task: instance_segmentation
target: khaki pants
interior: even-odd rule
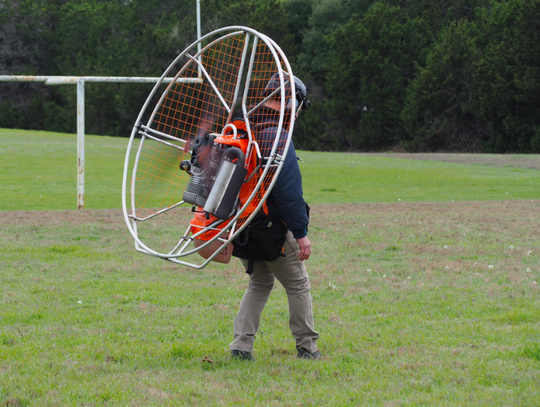
[[[274,261],[256,261],[253,270],[250,281],[242,300],[239,311],[234,322],[234,340],[230,345],[230,350],[252,351],[262,312],[273,288],[276,277],[286,290],[289,306],[289,324],[292,335],[296,341],[296,345],[303,347],[313,354],[317,349],[316,342],[320,335],[314,329],[310,284],[304,262],[298,260],[299,247],[290,231],[284,246],[285,257],[280,257]],[[242,262],[247,269],[247,260],[241,259]]]

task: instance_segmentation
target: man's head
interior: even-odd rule
[[[311,107],[311,103],[307,98],[308,94],[307,88],[301,80],[293,75],[295,87],[295,98],[291,97],[291,87],[286,76],[284,78],[286,83],[285,87],[286,109],[293,110],[296,115],[302,108],[308,109]],[[280,80],[279,73],[275,73],[267,84],[263,93],[263,97],[267,97],[271,95],[274,100],[281,101],[281,93],[279,92],[280,84]]]

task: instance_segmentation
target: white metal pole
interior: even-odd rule
[[[200,0],[196,0],[196,11],[197,17],[196,15],[197,21],[197,40],[200,40],[201,36],[201,26],[200,5]],[[198,72],[198,78],[202,80],[202,74],[200,66],[199,65]],[[201,42],[199,42],[198,45],[198,53],[200,54],[201,48]],[[199,55],[199,62],[202,63],[201,55],[200,57]]]
[[[84,207],[84,166],[85,154],[84,150],[85,126],[84,118],[85,114],[84,95],[84,88],[85,82],[83,78],[79,78],[77,81],[77,208],[81,211]]]
[[[201,36],[201,25],[200,6],[200,0],[197,0],[196,4],[197,22],[197,40],[200,40]],[[199,42],[198,47],[198,48],[199,53],[201,49],[201,45]]]

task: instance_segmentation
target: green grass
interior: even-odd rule
[[[473,200],[539,199],[540,171],[533,169],[500,168],[481,165],[470,165],[432,161],[421,161],[350,154],[311,152],[299,152],[304,182],[304,194],[309,203],[378,202],[465,201]],[[77,165],[76,151],[77,143],[75,135],[55,133],[0,129],[0,210],[16,210],[77,209],[77,187],[76,183]],[[121,208],[121,184],[127,139],[95,136],[85,136],[85,209]]]
[[[256,363],[240,363],[229,360],[227,344],[232,340],[232,322],[247,282],[240,264],[212,265],[199,272],[135,253],[119,211],[0,213],[1,332],[0,337],[0,405],[129,405],[133,406],[222,405],[325,405],[535,406],[540,399],[539,322],[540,318],[540,234],[538,226],[539,202],[508,201],[487,203],[415,203],[314,205],[310,236],[316,252],[308,262],[320,348],[326,358],[318,362],[297,361],[287,324],[288,314],[284,289],[277,286],[264,312],[255,348]],[[159,224],[151,233],[159,233]]]
[[[308,263],[320,349],[326,357],[316,362],[296,360],[288,323],[287,297],[278,284],[265,310],[255,344],[256,363],[231,362],[227,347],[232,338],[232,323],[248,280],[238,261],[197,271],[136,253],[119,210],[62,211],[75,206],[75,173],[54,184],[55,173],[75,172],[75,136],[6,130],[1,132],[0,291],[0,406],[171,406],[186,405],[353,406],[536,406],[540,405],[540,241],[538,187],[538,170],[513,171],[509,168],[403,160],[347,154],[301,153],[306,196],[312,204],[310,236],[315,251]],[[100,199],[99,205],[119,207],[119,187],[125,140],[88,136],[87,163],[93,150],[95,163],[88,169],[87,206]],[[28,194],[38,189],[51,198],[40,205],[53,211],[11,212],[7,209],[38,209]],[[53,152],[44,158],[25,135],[47,142]],[[158,219],[145,230],[150,238],[161,239],[162,227]],[[38,163],[48,183],[26,178],[34,171],[29,162]],[[25,192],[13,190],[15,174]],[[27,161],[20,163],[22,148],[28,151]],[[101,173],[93,182],[90,168]],[[499,182],[505,191],[491,191]],[[357,175],[364,171],[372,184]],[[337,163],[328,170],[327,162]]]
[[[77,209],[77,135],[71,134],[0,129],[0,210],[22,210]],[[127,147],[127,139],[107,137],[85,136],[85,209],[121,208],[121,188],[124,158]]]
[[[300,152],[306,199],[314,203],[371,202],[408,202],[477,201],[515,199],[539,199],[540,171],[533,169],[518,169],[507,167],[500,168],[481,165],[470,165],[432,161],[422,161],[338,153]]]

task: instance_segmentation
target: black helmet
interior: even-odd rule
[[[293,76],[295,85],[295,94],[296,106],[297,108],[303,106],[308,110],[311,106],[311,102],[307,100],[308,94],[307,88],[301,80],[295,76]],[[267,84],[263,92],[263,97],[267,97],[275,91],[280,87],[280,82],[279,73],[275,73]],[[286,86],[286,92],[285,97],[288,98],[290,97],[290,86]],[[292,100],[286,105],[290,108]],[[278,99],[280,95],[276,95]]]

